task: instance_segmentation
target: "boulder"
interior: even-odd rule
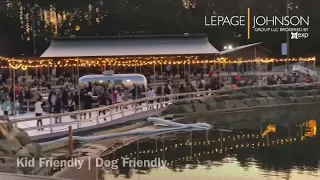
[[[183,105],[169,104],[164,111],[164,114],[177,114],[181,113],[180,111],[180,107],[178,107]],[[19,139],[20,142],[20,139],[21,139],[21,142],[22,140],[25,145],[26,145],[25,143],[29,144],[30,142],[27,141],[29,140],[21,138],[17,138],[19,137],[16,138]]]
[[[13,156],[13,152],[10,150],[0,147],[0,152],[1,154],[5,154],[6,156],[11,157]]]
[[[204,98],[204,100],[208,111],[209,110],[210,111],[218,109],[217,108],[217,106],[215,101],[215,97],[211,96],[209,97]]]
[[[18,150],[22,148],[22,147],[18,140],[16,139],[3,139],[5,140],[0,140],[0,149],[4,149],[10,151],[14,153],[18,151]]]
[[[0,163],[0,172],[7,173],[19,174],[23,174],[21,170],[19,170],[19,168],[14,165]]]
[[[254,86],[250,88],[250,91],[257,92],[261,91],[261,87],[259,86]]]
[[[5,130],[9,132],[11,128],[8,122],[7,121],[3,121],[3,123],[0,123],[0,126]]]
[[[33,156],[33,155],[29,153],[28,147],[24,146],[23,148],[18,150],[15,154],[14,156],[22,158],[24,157],[28,158],[32,158]]]
[[[269,105],[267,103],[267,99],[265,98],[256,98],[257,102],[258,102],[259,106],[264,106]]]
[[[217,110],[225,109],[225,105],[224,102],[216,102],[216,106]]]
[[[316,95],[315,97],[314,95],[314,102],[320,102],[320,95]]]
[[[216,102],[209,101],[205,103],[206,105],[206,109],[210,111],[217,110],[217,102]]]
[[[311,89],[313,90],[308,90],[308,96],[312,96],[320,94],[320,91],[316,89]]]
[[[269,90],[275,91],[280,90],[279,84],[277,84],[269,86]]]
[[[215,96],[206,96],[202,98],[205,103],[208,102],[215,102]]]
[[[279,90],[289,90],[289,88],[288,84],[280,84],[279,86]]]
[[[28,144],[32,143],[32,139],[30,137],[26,132],[22,130],[23,131],[18,132],[20,133],[16,135],[16,139],[19,141],[22,146],[24,146]],[[167,106],[173,105],[174,104],[171,104]]]
[[[179,112],[182,113],[190,113],[194,112],[193,105],[191,104],[182,104],[184,105],[179,105]]]
[[[291,95],[292,94],[288,91],[286,91],[280,90],[279,92],[279,96],[282,97],[290,97]]]
[[[267,91],[268,95],[271,97],[279,97],[279,91]]]
[[[294,98],[287,97],[286,99],[286,97],[282,97],[281,99],[281,97],[277,99],[279,104],[288,104],[295,103]]]
[[[299,90],[310,90],[315,88],[315,86],[311,84],[298,84],[297,86],[296,84],[296,89]]]
[[[7,138],[12,138],[12,139],[16,138],[16,136],[22,131],[20,129],[16,127],[12,127],[9,133],[9,137]]]
[[[1,124],[0,127],[0,139],[5,139],[9,137],[9,132],[7,128],[4,127],[6,126],[2,126],[6,124]]]
[[[227,100],[224,102],[225,106],[224,105],[225,109],[241,108],[245,108],[248,107],[248,106],[244,104],[242,100]]]
[[[320,83],[316,83],[315,85],[314,83],[314,89],[320,90]]]
[[[231,99],[243,99],[248,98],[248,95],[244,93],[238,93],[236,92],[231,95]]]
[[[255,93],[256,97],[268,97],[269,96],[267,92],[265,91],[260,91],[262,92],[257,92]]]
[[[218,95],[226,95],[231,94],[235,91],[232,89],[222,89],[224,90],[220,90],[215,93]]]
[[[200,101],[200,98],[195,98],[197,99],[191,99],[191,103],[194,104],[202,103],[202,101]]]
[[[307,103],[314,102],[314,97],[312,96],[306,96],[302,97],[295,97],[296,102],[299,103]]]
[[[198,113],[207,112],[208,111],[207,106],[205,103],[193,103],[192,106],[193,106],[193,110]]]
[[[308,96],[308,91],[304,90],[292,90],[291,92],[290,90],[291,96],[296,97]]]
[[[276,98],[272,97],[268,97],[266,98],[267,100],[267,105],[278,105],[278,100]]]
[[[177,105],[186,104],[190,104],[191,102],[191,100],[189,99],[185,99],[183,100],[173,101],[172,103]]]
[[[272,90],[273,89],[269,86],[261,86],[261,90],[264,91]]]
[[[259,106],[259,105],[258,101],[254,98],[248,98],[244,100],[243,101],[243,102],[246,106],[251,107]]]
[[[26,145],[28,146],[24,146],[28,149],[29,155],[30,153],[33,157],[37,158],[40,158],[42,154],[42,146],[40,144],[36,143],[32,143],[30,144]]]
[[[231,96],[229,95],[219,95],[221,96],[216,96],[215,99],[215,101],[220,102],[222,102],[226,100],[230,100],[231,98]]]

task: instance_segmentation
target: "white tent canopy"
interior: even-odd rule
[[[208,55],[219,54],[219,51],[209,43],[207,36],[203,35],[168,35],[166,36],[139,36],[105,37],[79,37],[57,38],[53,38],[50,47],[40,56],[43,57],[49,58],[56,57],[97,57],[132,56],[145,56],[178,55]]]

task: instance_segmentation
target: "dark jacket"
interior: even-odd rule
[[[68,92],[65,90],[63,90],[62,93],[62,97],[61,97],[63,102],[68,102]]]
[[[89,95],[85,95],[84,98],[84,109],[92,109],[93,98]]]
[[[57,97],[56,102],[54,106],[54,109],[56,112],[60,112],[62,108],[62,101],[60,97]]]
[[[108,104],[107,103],[106,98],[104,93],[100,94],[98,99],[99,103],[100,106],[104,106]]]

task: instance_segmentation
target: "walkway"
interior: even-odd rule
[[[117,113],[117,110],[113,110],[113,117],[112,122],[117,121],[117,119],[121,119],[121,123],[124,123],[123,118],[127,116],[136,114],[137,115],[140,113],[138,112],[143,112],[147,111],[146,103],[144,103],[143,105],[142,103],[143,108],[136,113],[135,113],[132,107],[129,106],[124,113],[123,117],[121,113]],[[102,114],[99,118],[99,119],[91,121],[83,122],[80,123],[80,128],[90,127],[98,124],[102,124],[108,122],[110,124],[111,118],[109,115],[110,112],[106,112],[106,119],[105,121]],[[20,122],[18,123],[18,127],[22,129],[30,128],[31,127],[35,127],[37,124],[37,120],[33,120],[35,121]],[[41,135],[50,134],[50,128],[44,128],[44,131],[32,130],[26,132],[31,136],[37,136]],[[78,127],[77,120],[72,118],[69,116],[63,116],[62,119],[62,123],[71,122],[75,122],[71,125],[73,129],[78,129]],[[26,114],[18,115],[14,117],[10,117],[10,120],[17,119],[35,117],[35,113],[28,113]],[[68,131],[69,127],[69,125],[64,125],[66,126],[53,127],[53,132],[57,132]],[[45,125],[50,125],[50,118],[47,118],[42,120],[44,126]],[[98,113],[96,111],[91,113],[92,118],[97,117],[98,117]],[[127,119],[129,118],[124,118],[127,122],[131,119],[136,119],[131,116],[129,116],[133,118]],[[89,118],[89,116],[87,113],[86,117]],[[156,109],[156,106],[153,107]],[[115,123],[111,123],[112,124],[117,124]],[[139,116],[136,116],[137,119],[138,117]],[[1,113],[2,115],[2,110]]]

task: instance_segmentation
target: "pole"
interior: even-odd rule
[[[69,152],[70,158],[72,156],[73,152],[73,139],[72,126],[69,126]]]
[[[184,64],[184,70],[183,75],[184,75],[183,79],[186,80],[186,77],[185,79],[186,75],[186,73],[185,75],[186,71],[185,62]],[[181,78],[181,77],[180,76],[180,78]]]
[[[32,8],[32,29],[33,43],[33,55],[36,56],[36,41],[35,43],[36,40],[35,35],[36,37],[35,30],[35,8]]]
[[[14,117],[16,114],[16,89],[15,85],[16,87],[15,82],[15,71],[16,70],[12,69],[13,79],[13,112],[12,113]]]
[[[222,130],[220,130],[220,143],[221,153],[223,150],[223,141],[222,137],[223,135]]]
[[[207,143],[209,138],[208,137],[208,130],[206,130],[206,139]]]
[[[177,74],[180,74],[180,66],[181,65],[177,64]]]
[[[254,47],[254,60],[256,60],[256,46]],[[252,65],[254,62],[251,62],[251,71],[253,71]],[[257,71],[256,71],[257,72]],[[257,73],[256,74],[257,74]]]
[[[193,151],[193,147],[192,149],[193,145],[193,141],[192,134],[192,130],[190,133],[190,145],[191,143],[190,148],[190,155],[192,158]]]
[[[160,71],[161,79],[161,83],[163,79],[163,68],[162,59],[161,62],[161,73]]]
[[[79,77],[80,79],[79,74],[79,59],[77,59],[77,75],[78,79],[77,77],[78,92],[78,96],[79,108],[78,106],[79,109],[77,110],[81,110],[81,103],[80,94],[81,88],[79,84]]]
[[[287,37],[287,56],[286,67],[288,72],[289,70],[289,64],[288,60],[290,57],[289,53],[290,55],[290,51],[289,49],[290,47],[289,42],[290,44],[289,40],[290,42],[289,37],[289,32],[287,31],[286,35],[287,35],[286,39]],[[289,16],[289,10],[290,0],[287,0],[286,7],[287,5],[286,10],[286,16]]]
[[[153,65],[154,79],[153,77],[154,81],[155,84],[156,78],[156,73],[155,64],[153,64]]]

